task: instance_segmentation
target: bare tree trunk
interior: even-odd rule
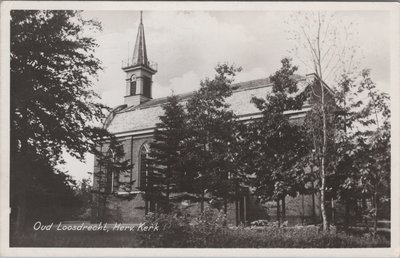
[[[350,202],[347,196],[345,203],[345,225],[344,223],[345,230],[348,230],[349,225],[350,209]]]
[[[320,193],[321,191],[320,199],[321,197],[321,204],[320,202],[321,208],[321,213],[322,217],[323,229],[324,231],[328,230],[327,215],[326,216],[325,203],[325,177],[324,168],[322,168],[322,172],[321,183],[321,188]]]
[[[285,195],[282,199],[282,222],[284,223],[286,220],[286,208]]]
[[[312,220],[314,224],[316,224],[316,220],[315,205],[315,194],[316,193],[312,192]],[[313,182],[313,186],[314,188],[314,184]]]
[[[100,222],[108,222],[108,218],[107,205],[107,197],[108,197],[107,193],[99,193],[100,203]],[[106,231],[101,231],[101,233],[105,232]]]
[[[146,195],[145,200],[145,213],[146,215],[149,211],[148,198]]]
[[[228,197],[224,196],[224,210],[223,210],[225,217],[223,224],[223,226],[227,226],[227,217],[228,203],[227,198]]]
[[[317,43],[315,56],[316,60],[315,62],[317,75],[319,76],[321,92],[322,117],[323,121],[323,136],[321,164],[321,211],[323,227],[323,230],[326,231],[328,230],[328,224],[326,211],[325,206],[325,199],[326,177],[326,160],[327,138],[327,122],[325,106],[325,89],[323,85],[322,65],[321,54],[321,37],[320,39],[321,33],[321,27],[322,23],[321,21],[320,14],[318,11],[318,27],[317,38],[316,43]]]
[[[332,225],[336,224],[335,221],[335,209],[334,200],[332,196],[331,201],[331,223]]]
[[[363,209],[362,213],[367,209],[367,206],[366,201],[364,196],[362,199],[362,211]],[[362,217],[364,217],[364,222],[366,226],[368,232],[369,230],[369,228],[367,216],[363,216],[363,214]]]
[[[107,194],[105,193],[102,197],[102,211],[101,220],[103,221],[107,221],[108,217],[107,219]]]
[[[16,222],[15,229],[17,234],[22,234],[25,229],[27,210],[27,199],[28,195],[27,190],[29,186],[30,188],[29,182],[30,177],[28,172],[30,168],[30,164],[23,163],[21,164],[16,164],[17,160],[11,159],[11,165],[15,170],[10,172],[16,173],[17,180],[20,182],[16,186],[20,188],[20,192],[17,196],[17,207]],[[27,141],[22,140],[21,143],[21,149],[19,154],[23,157],[28,153],[28,146]],[[26,111],[22,111],[23,117],[27,117]]]
[[[238,192],[238,184],[236,181],[235,188],[235,214],[236,222],[236,226],[239,226],[240,222],[239,213],[239,209]]]
[[[27,206],[28,204],[27,199],[28,195],[27,191],[29,186],[28,178],[29,174],[27,173],[29,164],[28,165],[24,164],[18,165],[13,162],[12,166],[15,167],[13,173],[16,173],[16,175],[18,182],[16,185],[12,185],[20,191],[17,195],[16,206],[12,212],[16,211],[15,231],[14,233],[21,235],[25,229],[26,224]],[[14,191],[17,189],[13,189]]]
[[[279,199],[275,202],[277,202],[277,216],[278,226],[280,227],[281,222],[280,219],[280,203]]]
[[[301,194],[302,203],[301,201],[302,209],[302,214],[301,218],[302,222],[302,225],[304,225],[305,215],[304,199],[304,194]]]
[[[169,203],[170,199],[169,201],[170,197],[170,186],[169,181],[166,186],[166,210],[169,214],[170,208],[170,201]]]
[[[374,197],[374,209],[375,209],[374,214],[375,218],[374,216],[374,235],[376,235],[377,231],[378,215],[378,200],[377,191],[375,188]]]
[[[323,144],[322,148],[321,167],[321,210],[322,216],[323,230],[326,231],[328,230],[328,224],[326,211],[325,206],[325,199],[326,177],[326,169],[325,164],[326,160],[327,138],[327,122],[325,106],[325,96],[323,84],[320,80],[322,105],[323,128]]]
[[[308,66],[313,66],[314,71],[321,81],[322,126],[322,142],[319,147],[320,155],[320,174],[321,186],[320,190],[321,206],[321,213],[323,226],[323,230],[328,230],[328,219],[325,205],[326,193],[326,178],[328,174],[327,168],[329,165],[329,157],[327,152],[328,140],[328,125],[325,94],[325,90],[322,84],[322,81],[326,80],[341,70],[345,72],[350,71],[352,67],[354,55],[356,51],[356,47],[343,40],[342,35],[347,39],[351,34],[347,29],[343,34],[338,32],[339,27],[335,28],[334,23],[327,15],[320,12],[316,12],[306,16],[304,20],[295,18],[294,21],[298,23],[299,28],[294,38],[299,42],[298,49],[305,50],[308,55],[302,61]]]
[[[247,195],[244,195],[243,202],[243,214],[244,216],[243,217],[245,226],[247,223],[247,200],[246,202]]]
[[[223,208],[224,215],[227,215],[228,203],[226,196],[224,198],[224,210]]]
[[[204,210],[204,197],[205,193],[204,195],[204,190],[202,190],[201,197],[201,205],[200,209],[201,207],[201,212],[205,211]]]
[[[26,200],[26,196],[22,196],[25,194],[21,194],[22,198],[20,197],[18,200],[17,212],[16,223],[16,232],[14,233],[22,234],[25,228],[26,212],[26,204],[27,206]]]
[[[240,222],[239,213],[239,206],[237,198],[235,200],[235,212],[236,226],[239,226]]]
[[[358,199],[356,199],[354,200],[355,204],[354,202],[355,206],[354,204],[355,214],[354,219],[352,221],[351,220],[349,224],[352,223],[350,224],[357,223],[359,221],[360,221],[361,216],[360,214],[360,210],[359,203]],[[362,220],[361,221],[362,223]]]

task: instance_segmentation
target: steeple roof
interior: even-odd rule
[[[147,54],[146,47],[145,39],[144,28],[142,20],[142,10],[140,13],[140,22],[138,30],[138,32],[135,45],[133,54],[132,63],[134,65],[143,65],[147,66],[148,64]]]

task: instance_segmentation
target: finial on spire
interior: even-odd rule
[[[140,24],[142,24],[142,15],[143,11],[140,11]]]

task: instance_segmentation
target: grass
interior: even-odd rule
[[[141,240],[138,237],[138,232],[134,232],[126,231],[122,232],[114,231],[107,232],[89,231],[34,231],[32,230],[20,235],[15,235],[10,238],[10,247],[140,247]]]
[[[224,230],[215,237],[220,240],[210,242],[209,247],[218,247],[222,246],[228,248],[303,248],[340,248],[385,247],[389,247],[391,243],[384,238],[379,236],[374,238],[371,236],[362,236],[348,235],[344,233],[326,232],[311,231],[303,228],[280,228],[274,229],[269,228],[255,232],[250,230]],[[214,242],[216,246],[212,246]]]
[[[161,232],[113,231],[108,232],[72,231],[28,231],[21,235],[12,237],[10,247],[132,247],[170,247],[187,248],[191,247],[204,248],[315,248],[341,248],[374,247],[390,247],[390,241],[381,236],[373,237],[369,235],[348,235],[344,233],[324,232],[320,232],[314,228],[310,227],[295,228],[266,228],[262,229],[238,228],[214,228],[208,231],[204,228],[180,225]]]

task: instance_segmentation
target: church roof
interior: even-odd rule
[[[163,111],[162,107],[167,101],[167,97],[152,99],[139,105],[130,107],[120,106],[115,109],[107,120],[105,126],[111,133],[117,134],[142,131],[154,128],[159,121],[159,116],[163,115]],[[232,84],[233,94],[225,100],[230,106],[231,110],[239,117],[247,116],[260,113],[260,112],[250,100],[254,97],[265,97],[272,89],[272,84],[268,77],[261,79]],[[180,102],[185,103],[195,92],[190,92],[177,95]],[[296,79],[299,81],[305,81],[304,77],[296,75]]]

